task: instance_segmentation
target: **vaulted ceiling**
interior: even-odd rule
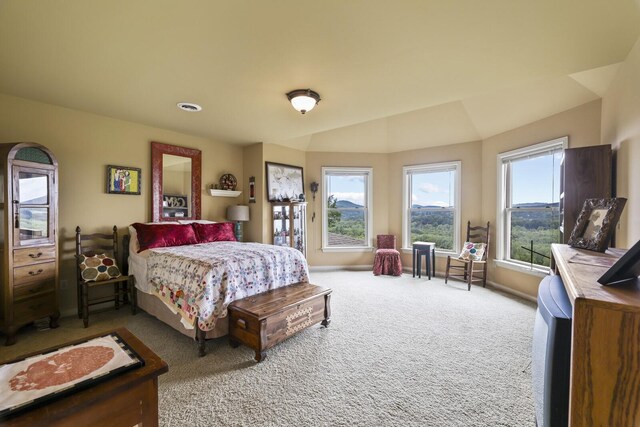
[[[599,98],[640,34],[640,10],[637,0],[447,0],[270,0],[88,0],[0,0],[0,92],[16,96],[233,143],[271,142],[305,150],[387,152],[482,139]],[[284,94],[290,90],[309,87],[321,93],[322,102],[304,117],[291,108]],[[180,100],[202,104],[203,112],[189,114],[175,108]]]

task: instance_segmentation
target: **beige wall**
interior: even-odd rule
[[[597,100],[527,125],[489,138],[483,141],[482,148],[483,193],[482,202],[482,221],[490,221],[492,225],[491,241],[496,242],[495,230],[497,207],[497,154],[564,136],[569,136],[569,146],[573,148],[600,144],[600,121],[601,101]],[[489,280],[529,295],[536,296],[540,278],[526,273],[522,273],[500,267],[490,264],[489,273]],[[491,247],[490,258],[494,260],[496,244]]]
[[[125,234],[127,225],[137,221],[149,221],[151,216],[151,200],[150,141],[163,142],[202,150],[202,216],[207,219],[224,220],[226,206],[235,203],[231,199],[209,196],[207,189],[211,183],[217,183],[223,173],[232,173],[239,178],[239,185],[243,186],[242,147],[211,141],[206,139],[49,105],[8,96],[0,95],[0,142],[32,141],[40,143],[50,149],[59,160],[59,240],[64,251],[61,260],[61,311],[75,310],[76,304],[75,275],[73,256],[73,240],[75,227],[79,225],[87,232],[107,231],[117,224],[121,234]],[[139,166],[142,170],[141,195],[118,195],[106,193],[106,165]]]
[[[266,203],[265,192],[265,179],[263,153],[263,143],[257,143],[243,148],[244,185],[242,198],[249,207],[250,211],[250,221],[243,224],[244,230],[243,236],[245,241],[250,242],[263,242],[263,230],[264,228],[262,219],[264,207]],[[249,178],[253,176],[255,179],[255,203],[249,203]]]
[[[616,176],[617,196],[627,198],[628,200],[619,223],[619,231],[616,238],[618,247],[628,248],[635,244],[640,238],[640,86],[640,39],[636,44],[619,70],[609,89],[603,98],[602,119],[602,143],[613,145],[616,153],[616,159],[617,171]]]
[[[480,208],[482,203],[482,168],[478,161],[482,156],[482,145],[480,141],[445,146],[418,150],[413,150],[389,154],[389,178],[387,187],[388,203],[389,233],[397,235],[400,243],[402,234],[402,223],[403,179],[402,170],[403,166],[437,163],[453,161],[461,161],[461,197],[460,220],[460,240],[466,236],[466,224],[468,220],[477,225],[483,221]],[[446,257],[437,257],[436,271],[441,273],[445,270]],[[411,267],[411,253],[403,254],[403,266]]]

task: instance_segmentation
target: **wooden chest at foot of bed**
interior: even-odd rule
[[[231,346],[236,347],[242,343],[255,350],[255,359],[259,362],[265,359],[265,350],[283,341],[289,337],[313,325],[320,323],[326,327],[330,322],[330,301],[331,289],[321,287],[307,283],[298,283],[232,302],[228,307],[229,329],[229,340]]]

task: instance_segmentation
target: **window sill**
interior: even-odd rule
[[[496,266],[499,267],[509,269],[515,271],[540,277],[543,277],[549,275],[549,268],[545,267],[532,267],[514,262],[505,260],[494,260]]]
[[[373,251],[373,247],[323,247],[321,250],[324,252],[371,252]]]

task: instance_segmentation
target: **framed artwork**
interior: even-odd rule
[[[268,200],[272,202],[279,201],[290,201],[299,200],[304,198],[303,172],[303,167],[301,167],[269,162],[266,162],[266,170],[267,190]]]
[[[576,224],[567,243],[573,247],[586,249],[599,252],[605,252],[623,209],[626,203],[627,198],[613,198],[611,199],[587,199],[584,204],[582,210],[577,219]]]
[[[140,195],[141,183],[141,169],[139,168],[111,165],[107,165],[107,193],[112,194]]]
[[[116,333],[110,333],[100,337],[0,366],[0,420],[7,416],[73,393],[124,372],[144,365],[144,360]]]
[[[640,276],[640,241],[639,241],[630,249],[598,279],[598,282],[604,285],[614,285],[634,281]]]

